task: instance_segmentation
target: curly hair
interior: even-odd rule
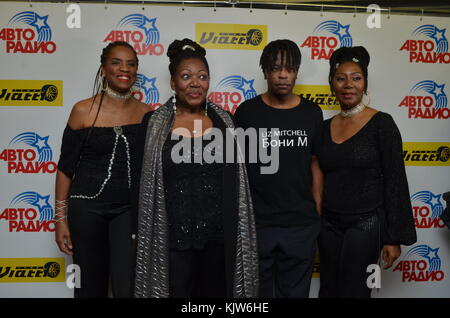
[[[352,62],[357,63],[360,67],[362,71],[365,82],[365,91],[367,94],[368,80],[368,67],[370,60],[370,56],[367,50],[362,46],[355,47],[342,47],[333,52],[329,62],[330,64],[329,80],[330,88],[332,88],[332,81],[340,64],[347,62]]]
[[[206,55],[206,50],[201,46],[197,43],[189,39],[185,38],[182,40],[174,40],[169,46],[167,51],[167,55],[170,61],[169,67],[169,71],[172,77],[174,76],[179,65],[183,60],[192,58],[197,59],[203,62],[207,69],[209,74],[209,66],[207,61],[205,57]]]

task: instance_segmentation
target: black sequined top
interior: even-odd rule
[[[176,162],[172,161],[171,153],[178,140],[171,140],[170,135],[163,147],[162,159],[165,194],[169,223],[169,236],[170,248],[180,250],[195,249],[202,248],[206,242],[213,240],[223,240],[223,168],[223,164],[217,163],[206,163],[203,157],[202,164],[193,162],[194,154],[199,152],[212,151],[207,145],[212,142],[201,137],[196,138],[183,138],[190,141],[191,153],[183,156]],[[199,140],[199,147],[194,147],[194,139]]]
[[[337,213],[350,214],[355,214],[373,211],[378,207],[382,207],[385,212],[386,222],[386,232],[383,239],[386,244],[399,244],[410,245],[416,241],[416,234],[406,174],[403,159],[401,135],[392,117],[388,113],[378,112],[352,137],[340,144],[334,143],[331,138],[330,131],[331,119],[325,120],[323,128],[323,142],[319,155],[319,161],[325,177],[324,184],[323,205],[326,210]]]
[[[90,128],[86,128],[74,130],[67,125],[64,131],[59,162],[57,168],[68,176],[73,178],[70,190],[70,195],[76,195],[93,196],[98,193],[105,179],[108,175],[108,169],[113,152],[116,136],[113,127],[94,127],[87,141],[86,137],[89,132]],[[111,177],[98,197],[95,201],[121,203],[130,203],[130,190],[128,182],[128,175],[127,152],[126,145],[123,139],[119,137],[111,171]],[[134,155],[135,140],[140,124],[122,125],[122,131],[127,140],[129,147],[129,153],[130,157]],[[134,159],[130,158],[130,169],[133,170],[132,160]],[[134,171],[130,171],[131,178]]]

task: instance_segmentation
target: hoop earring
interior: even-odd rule
[[[106,91],[108,87],[108,83],[106,79],[107,78],[103,76],[102,79],[101,89],[102,91]]]
[[[101,80],[99,84],[100,86],[100,91],[106,91],[106,90],[108,87],[108,83],[102,69],[100,69],[100,74]]]

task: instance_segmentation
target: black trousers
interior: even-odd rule
[[[131,236],[131,214],[128,206],[112,207],[107,211],[95,205],[91,200],[77,199],[71,199],[69,203],[68,220],[73,246],[73,262],[81,267],[81,288],[75,288],[75,298],[108,298],[109,283],[110,279],[113,296],[117,298],[124,298],[133,297],[135,261],[135,242]]]
[[[311,225],[298,227],[261,227],[257,228],[258,249],[259,259],[259,272],[260,282],[259,297],[270,298],[305,298],[309,297],[309,293],[312,274],[312,269],[317,247],[317,239],[320,229],[320,223],[317,222]]]
[[[169,256],[169,293],[171,298],[199,298],[222,298],[226,297],[226,292],[225,253],[223,241],[210,241],[205,244],[204,248],[200,249],[194,249],[182,250],[170,249]]]
[[[367,278],[372,273],[367,273],[367,266],[371,264],[376,264],[380,254],[382,245],[381,238],[383,221],[381,208],[368,213],[356,215],[343,215],[324,210],[322,217],[322,227],[319,239],[320,267],[320,286],[319,297],[326,298],[370,298],[371,290],[367,286]]]

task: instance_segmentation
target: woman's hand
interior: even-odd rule
[[[72,249],[72,243],[69,229],[67,223],[64,221],[60,222],[56,222],[55,225],[55,239],[60,251],[70,256],[74,255],[73,254]]]
[[[387,269],[391,267],[396,259],[399,258],[399,257],[401,253],[401,249],[399,245],[384,245],[383,250],[382,256],[383,260],[385,263],[384,269]]]

